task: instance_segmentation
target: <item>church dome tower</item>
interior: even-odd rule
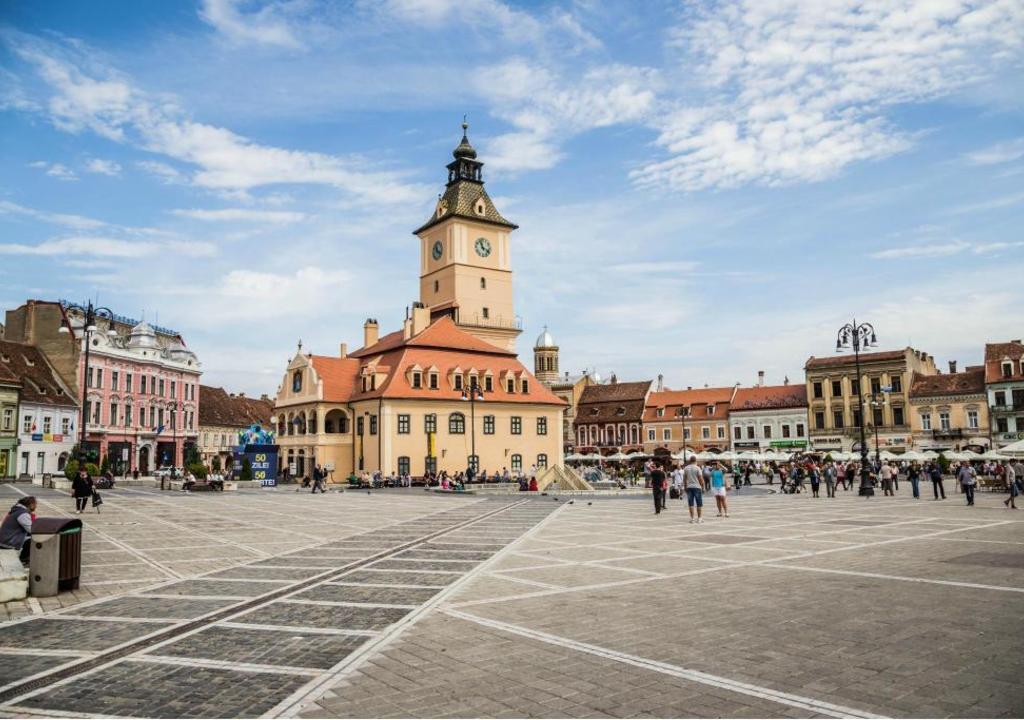
[[[545,325],[543,332],[538,337],[534,347],[535,376],[544,384],[550,385],[559,379],[559,348]]]

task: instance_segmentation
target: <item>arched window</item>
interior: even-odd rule
[[[308,432],[311,434],[317,434],[317,416],[316,411],[310,411],[308,418]]]
[[[456,412],[449,415],[449,434],[465,434],[465,416],[461,413]]]
[[[301,392],[302,388],[302,373],[300,370],[296,370],[293,374],[292,383],[292,389],[293,393],[297,393]]]
[[[546,469],[548,464],[548,457],[546,453],[542,453],[537,455],[537,462],[536,464],[538,469]]]
[[[326,414],[324,424],[324,433],[349,434],[349,420],[347,414],[343,411],[339,409],[334,409]]]
[[[522,458],[521,454],[513,454],[511,457],[511,471],[522,471]]]

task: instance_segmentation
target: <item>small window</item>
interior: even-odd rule
[[[670,441],[671,439],[671,429],[669,428],[664,428],[663,431],[663,440],[666,441]]]
[[[1012,377],[1013,373],[1013,365],[1011,361],[1006,361],[1002,363],[1002,376],[1006,378]]]
[[[428,434],[437,432],[437,414],[427,414],[424,418],[424,432]]]
[[[737,440],[741,440],[742,438],[742,428],[738,426],[734,426],[734,439]]]
[[[537,455],[537,469],[546,469],[548,465],[548,458],[547,454],[542,453]]]
[[[489,308],[487,307],[483,307],[482,310],[482,317],[485,319],[489,319]]]
[[[546,435],[548,427],[547,424],[547,418],[542,416],[537,418],[537,425],[536,429],[537,435]]]
[[[429,388],[433,390],[438,389],[439,385],[439,379],[437,373],[430,373],[429,378]]]
[[[897,375],[891,378],[890,384],[892,393],[902,393],[902,378]]]
[[[522,456],[519,454],[513,454],[511,457],[511,470],[516,471],[522,471]]]
[[[805,427],[803,423],[796,423],[796,437],[801,438],[805,436]]]
[[[461,374],[455,374],[453,377],[453,386],[455,390],[461,391],[463,388],[463,378]]]
[[[648,429],[647,434],[647,438],[649,442],[654,442],[656,439],[656,431],[653,429]]]
[[[625,415],[626,410],[624,406],[619,406],[616,411],[616,415],[621,417]]]
[[[702,432],[702,439],[706,440],[710,438],[710,428],[707,426],[702,426],[701,430]]]
[[[751,440],[755,439],[755,433],[756,431],[754,425],[748,425],[747,428],[747,439]]]
[[[725,439],[726,435],[725,430],[725,426],[721,425],[717,425],[717,439]]]
[[[515,389],[515,382],[514,378],[509,377],[507,381],[507,392],[514,395]]]
[[[691,432],[690,428],[684,428],[684,440],[690,440],[691,438]]]
[[[833,397],[842,397],[842,382],[839,380],[833,380],[831,383],[831,392]]]
[[[710,416],[714,416],[715,414],[716,406],[710,404],[707,408],[707,415]]]
[[[825,413],[820,411],[814,413],[815,425],[815,429],[821,430],[825,428]]]
[[[449,434],[459,434],[457,435],[465,434],[465,416],[461,413],[452,413],[449,417]]]
[[[816,399],[821,399],[823,396],[823,386],[821,382],[814,382],[812,386],[813,390],[813,397]]]
[[[904,411],[902,407],[893,407],[892,411],[893,415],[893,424],[896,426],[902,426],[904,423]]]
[[[378,417],[375,415],[371,415],[369,418],[369,431],[370,435],[376,435],[378,431]]]
[[[844,426],[844,414],[842,410],[834,411],[833,418],[833,427],[836,429],[842,429]]]
[[[435,280],[433,284],[433,289],[435,294],[439,292],[439,281]]]
[[[790,438],[791,428],[789,424],[784,424],[781,426],[782,434],[782,438]]]
[[[529,382],[527,379],[523,379],[522,382],[522,390],[523,394],[528,394],[529,392]]]
[[[480,279],[480,288],[482,289],[486,289],[487,285],[486,280],[486,278],[482,277]]]
[[[495,416],[491,415],[485,415],[483,418],[483,435],[491,435],[495,434]]]
[[[511,419],[511,435],[522,435],[522,418],[518,416],[512,416]]]
[[[656,417],[660,418],[664,417],[665,409],[663,408],[657,408],[656,413]]]
[[[485,392],[493,392],[493,378],[489,375],[484,377],[484,386],[483,388]]]
[[[398,473],[403,476],[411,474],[411,464],[409,456],[400,456],[398,459]]]
[[[411,416],[408,414],[399,414],[398,417],[397,430],[398,434],[410,434],[411,422]]]
[[[415,389],[420,389],[422,386],[422,374],[419,372],[414,372],[412,375],[412,387]]]

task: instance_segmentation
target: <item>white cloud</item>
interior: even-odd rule
[[[886,157],[910,148],[914,138],[896,129],[885,117],[886,107],[944,96],[978,81],[1019,54],[1024,33],[1024,6],[1017,0],[990,0],[967,4],[957,0],[866,2],[851,0],[808,2],[801,0],[734,0],[698,6],[674,34],[674,43],[681,53],[679,82],[687,84],[684,93],[705,101],[682,97],[677,108],[655,123],[660,132],[657,142],[668,156],[638,169],[631,175],[638,185],[664,187],[681,191],[819,180],[833,176],[850,163]]]
[[[168,164],[157,161],[138,161],[136,166],[161,180],[165,184],[177,184],[184,183],[186,180],[182,173]]]
[[[871,257],[879,259],[942,257],[958,254],[967,250],[972,246],[968,243],[960,240],[954,240],[949,242],[917,245],[898,248],[892,248],[872,253]]]
[[[455,25],[462,25],[482,33],[495,33],[501,38],[514,45],[528,43],[575,53],[599,48],[603,45],[598,38],[584,28],[572,14],[563,9],[553,8],[543,15],[536,15],[516,9],[498,0],[385,0],[381,2],[365,0],[364,4],[389,18],[418,27],[449,30]]]
[[[237,221],[269,223],[295,223],[306,219],[307,215],[300,212],[263,210],[243,208],[228,208],[215,210],[193,209],[181,209],[171,210],[172,214],[193,219],[212,222],[228,222]]]
[[[1024,193],[1015,193],[1013,194],[998,196],[991,199],[977,202],[958,205],[948,208],[945,213],[951,215],[958,215],[995,210],[1016,206],[1024,203]]]
[[[47,212],[27,207],[8,201],[0,201],[0,215],[6,214],[23,216],[46,222],[82,230],[94,229],[107,226],[106,222],[79,215]]]
[[[36,168],[44,170],[46,175],[50,176],[63,181],[74,181],[78,180],[77,175],[71,169],[64,165],[59,163],[52,163],[44,161],[36,161],[29,164],[30,167]]]
[[[120,165],[115,161],[93,158],[86,163],[86,168],[89,172],[111,176],[116,176],[120,175],[122,169]]]
[[[635,122],[645,119],[654,106],[659,74],[652,69],[615,65],[592,68],[577,79],[562,77],[545,67],[519,58],[483,69],[475,76],[475,87],[491,103],[495,113],[518,129],[485,142],[489,166],[499,171],[515,172],[553,167],[561,158],[560,144],[576,135],[591,129]]]
[[[696,271],[701,264],[695,261],[667,260],[663,261],[633,262],[614,265],[610,269],[613,273],[620,273],[646,275],[651,274],[687,274]]]
[[[278,2],[268,2],[258,9],[248,12],[239,9],[242,4],[252,6],[260,3],[245,3],[240,0],[203,0],[200,12],[200,17],[234,43],[253,43],[295,48],[302,46],[286,15],[290,3]]]
[[[337,187],[361,202],[380,204],[404,204],[421,201],[431,192],[425,187],[406,183],[402,174],[367,167],[366,161],[262,145],[222,127],[191,121],[170,99],[152,96],[134,87],[124,76],[96,64],[80,45],[69,48],[25,39],[12,45],[17,54],[35,67],[52,92],[47,105],[49,119],[59,128],[76,133],[88,130],[115,141],[127,143],[195,167],[191,183],[224,194],[277,184],[319,184]],[[167,180],[171,178],[166,166],[160,167],[150,162],[143,167]],[[90,66],[90,75],[81,66]]]
[[[989,165],[1000,164],[1014,161],[1024,157],[1024,138],[1017,138],[1006,142],[998,143],[982,149],[965,154],[966,161],[973,165]]]
[[[0,244],[0,255],[17,255],[55,257],[74,256],[90,256],[124,258],[135,258],[150,257],[170,252],[192,257],[208,257],[216,254],[216,247],[210,243],[178,240],[154,241],[127,240],[106,237],[74,236],[46,241],[35,245],[15,243]]]

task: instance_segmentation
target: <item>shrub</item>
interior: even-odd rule
[[[193,474],[197,479],[204,480],[208,476],[208,471],[205,465],[200,462],[195,462],[187,466],[187,470]]]
[[[948,474],[951,463],[944,453],[941,453],[938,458],[938,461],[942,474]]]
[[[219,455],[215,455],[211,463],[211,468],[212,472],[216,473],[220,473],[222,470],[221,460]]]
[[[110,470],[110,464],[109,455],[105,453],[102,458],[99,468],[100,474],[104,474]]]
[[[86,471],[89,476],[95,478],[100,475],[100,470],[98,466],[94,463],[86,463]]]
[[[77,475],[79,467],[79,463],[77,459],[69,459],[65,465],[64,472],[66,479],[73,479]]]

